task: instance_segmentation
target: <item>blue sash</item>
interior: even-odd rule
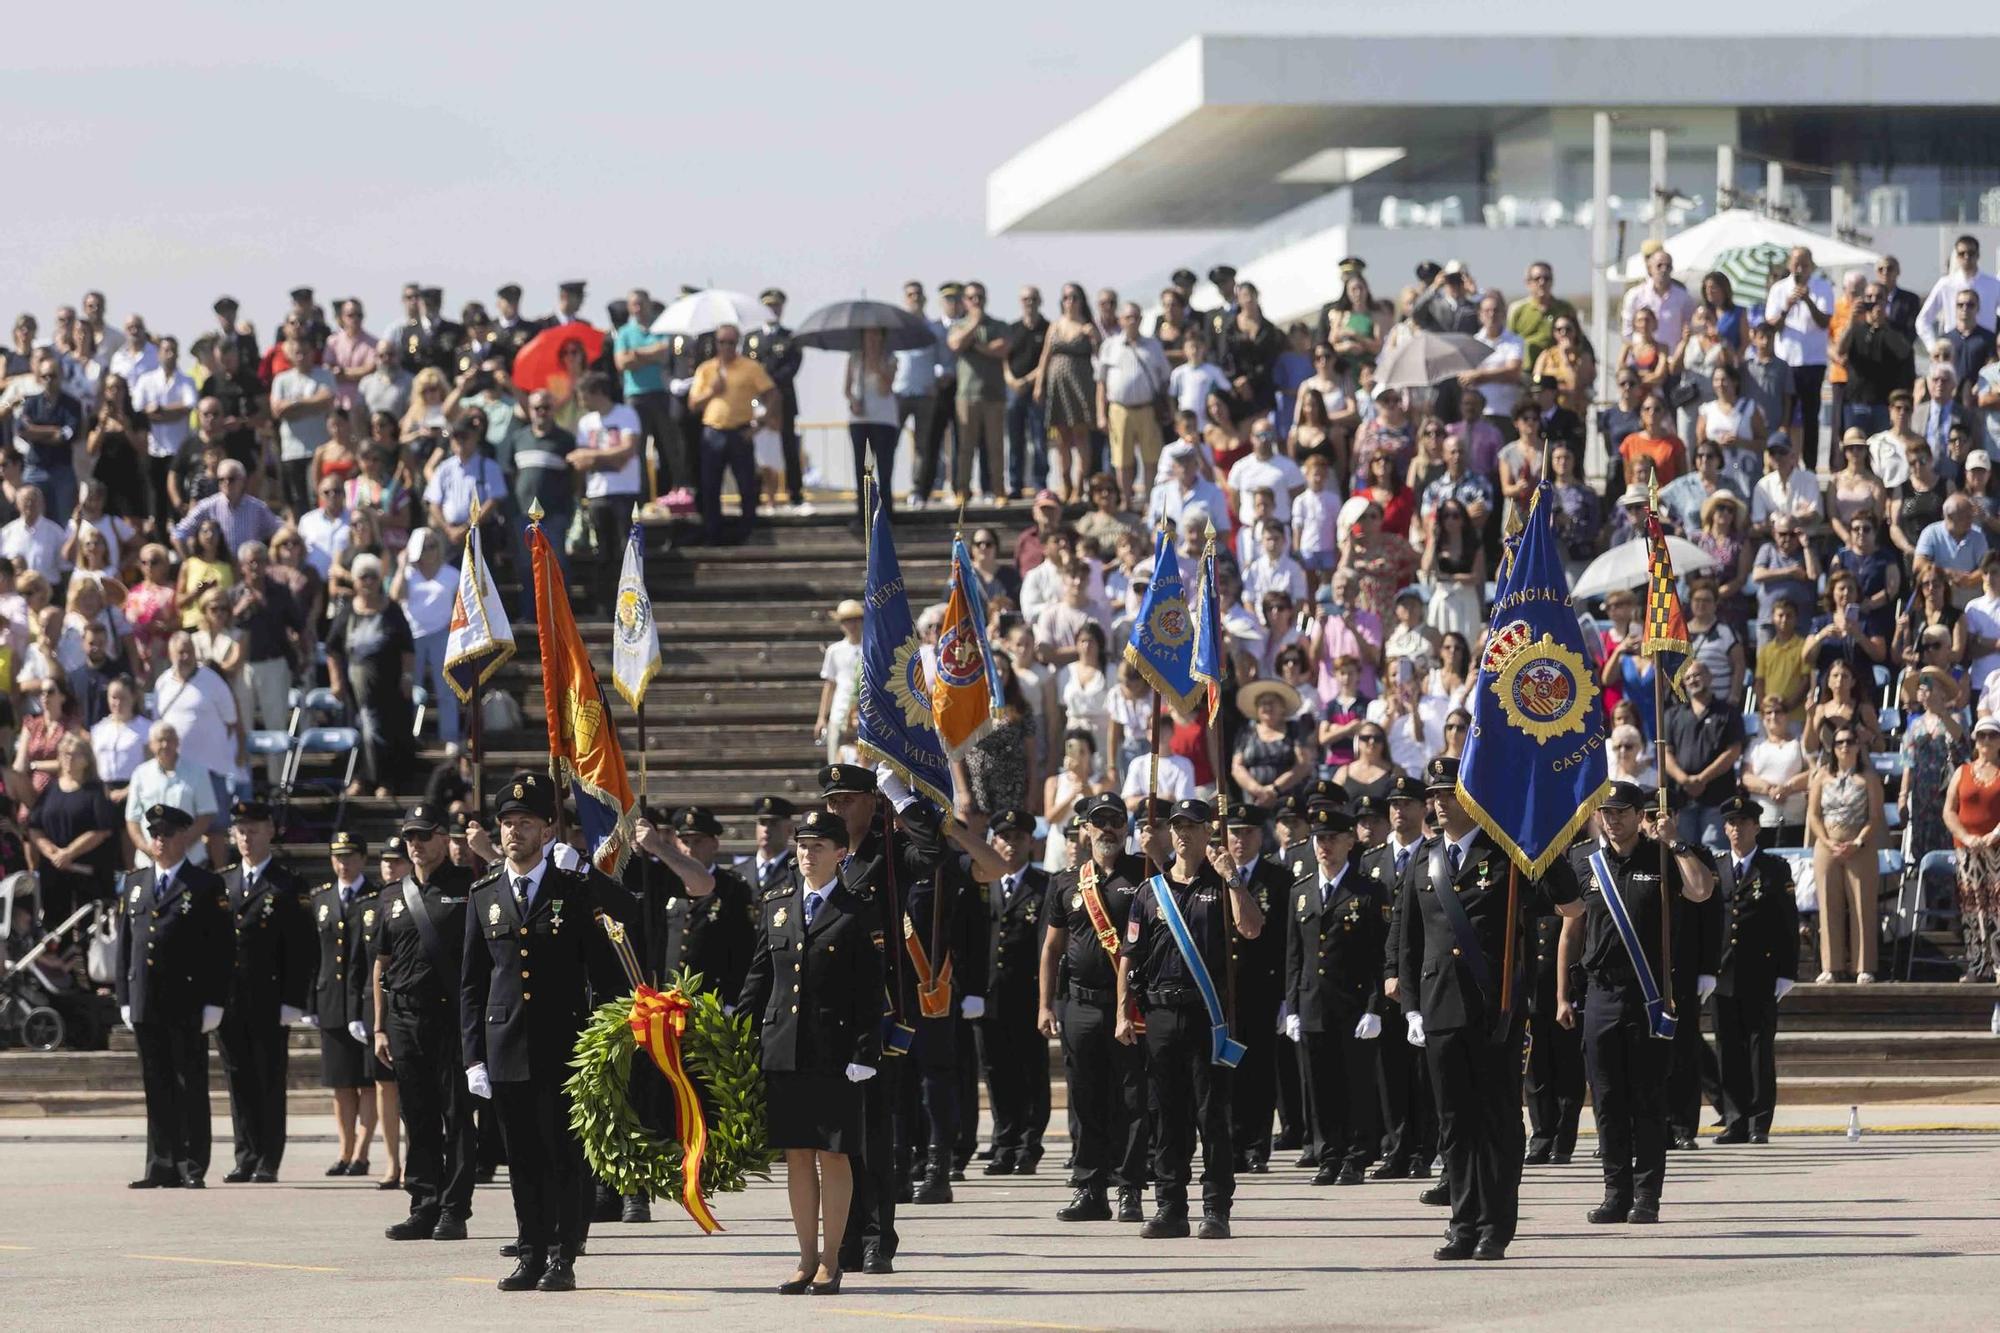
[[[1631,961],[1643,998],[1651,1035],[1662,1040],[1673,1040],[1677,1025],[1677,1018],[1668,1012],[1627,907],[1621,898],[1601,846],[1588,859],[1610,917],[1619,934]]]
[[[1161,918],[1178,950],[1201,996],[1211,1022],[1212,1044],[1212,1064],[1235,1068],[1245,1053],[1245,1046],[1229,1037],[1222,1002],[1164,874],[1154,876],[1149,882],[1159,906]]]

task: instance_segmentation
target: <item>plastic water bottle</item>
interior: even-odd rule
[[[1850,1114],[1846,1132],[1846,1138],[1848,1142],[1853,1143],[1859,1142],[1862,1133],[1858,1110],[1858,1106],[1850,1106]]]

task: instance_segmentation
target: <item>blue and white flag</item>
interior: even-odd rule
[[[632,709],[639,710],[650,682],[660,669],[661,660],[658,632],[650,599],[645,586],[643,549],[644,529],[636,520],[636,505],[634,520],[630,528],[620,580],[616,592],[613,621],[612,679],[614,686]]]
[[[511,623],[483,557],[477,524],[468,529],[459,572],[459,580],[449,624],[443,673],[447,684],[460,701],[469,703],[477,689],[491,678],[516,652]]]

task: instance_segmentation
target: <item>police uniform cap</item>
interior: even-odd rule
[[[1075,814],[1080,821],[1114,829],[1124,827],[1129,821],[1129,813],[1120,799],[1113,794],[1106,793],[1078,802],[1074,808]]]
[[[455,839],[462,839],[468,836],[471,817],[465,811],[456,811],[449,816],[447,827],[448,835]]]
[[[1307,814],[1305,799],[1301,792],[1289,792],[1279,797],[1274,809],[1274,817],[1302,819]]]
[[[1407,775],[1399,774],[1392,781],[1386,796],[1386,802],[1407,801],[1421,802],[1425,796],[1423,784],[1416,779]]]
[[[519,303],[523,289],[517,283],[508,283],[497,288],[495,293],[498,298],[513,303]]]
[[[823,797],[839,793],[873,794],[879,788],[873,770],[854,764],[837,763],[828,765],[820,770],[819,777]]]
[[[759,296],[759,302],[767,304],[787,304],[787,296],[782,289],[775,287],[770,287],[763,290]]]
[[[252,798],[236,800],[231,806],[230,813],[233,821],[240,822],[247,820],[258,821],[270,821],[274,816],[270,805],[267,801]]]
[[[381,850],[381,860],[411,860],[410,855],[404,839],[401,835],[391,835],[384,843]]]
[[[1388,807],[1387,798],[1367,795],[1362,797],[1355,803],[1354,816],[1357,820],[1364,817],[1379,816],[1386,816]]]
[[[586,282],[581,280],[572,280],[558,283],[559,291],[579,299],[583,296],[586,288]]]
[[[675,821],[677,831],[684,834],[702,834],[721,838],[724,832],[722,822],[707,808],[695,804],[681,808],[678,812]]]
[[[788,800],[781,796],[767,795],[758,799],[754,808],[755,817],[760,821],[795,818],[797,812],[796,807]]]
[[[1171,818],[1175,808],[1174,803],[1166,798],[1152,797],[1142,802],[1140,813],[1141,818],[1148,822],[1162,821]]]
[[[959,297],[963,295],[964,289],[964,284],[954,281],[943,283],[939,288],[939,292],[942,297]]]
[[[428,303],[441,303],[443,294],[443,288],[435,286],[426,286],[419,289],[420,299]]]
[[[1190,289],[1195,286],[1197,281],[1196,274],[1190,269],[1184,267],[1175,270],[1170,277],[1171,284],[1177,287]]]
[[[1307,808],[1324,804],[1345,808],[1348,801],[1346,790],[1331,778],[1323,778],[1315,781],[1307,791]]]
[[[849,845],[849,836],[844,820],[828,811],[808,811],[799,821],[793,835],[795,842],[811,838],[824,840],[844,848]]]
[[[349,830],[340,830],[334,834],[329,844],[329,851],[335,855],[364,855],[367,849],[364,841]]]
[[[1210,268],[1207,275],[1210,282],[1219,284],[1226,281],[1233,281],[1238,273],[1235,267],[1227,264],[1221,264]]]
[[[1339,261],[1338,269],[1342,274],[1366,272],[1366,261],[1360,257],[1350,256]]]
[[[1621,809],[1628,810],[1641,808],[1644,803],[1644,794],[1637,785],[1629,782],[1615,781],[1610,784],[1609,793],[1600,805],[1600,809]]]
[[[1259,807],[1243,802],[1237,802],[1227,806],[1224,811],[1224,825],[1230,828],[1263,827],[1268,818],[1268,812]]]
[[[1017,808],[1002,809],[993,815],[989,822],[989,831],[996,833],[1007,833],[1032,831],[1035,825],[1035,817],[1025,810]]]
[[[555,792],[549,778],[544,774],[522,771],[502,785],[496,810],[496,817],[502,818],[516,812],[531,814],[543,820],[552,822],[555,816],[556,802]]]
[[[1190,822],[1206,825],[1212,822],[1214,817],[1212,808],[1207,802],[1197,799],[1186,799],[1173,804],[1169,816],[1169,823],[1183,823]]]
[[[1316,836],[1335,836],[1352,833],[1356,827],[1356,821],[1344,811],[1330,806],[1318,806],[1311,811],[1308,822],[1311,833]]]
[[[1456,758],[1441,755],[1432,759],[1426,767],[1426,791],[1451,790],[1456,788],[1459,776],[1460,761]]]
[[[213,312],[220,314],[227,312],[233,312],[239,309],[239,304],[235,298],[226,294],[216,298],[212,305]]]
[[[289,296],[292,301],[303,304],[311,301],[314,293],[312,288],[308,286],[302,286],[293,289],[289,292]]]
[[[1720,808],[1721,815],[1725,822],[1745,818],[1761,821],[1762,807],[1750,796],[1739,793],[1723,803]]]
[[[428,803],[418,803],[409,808],[397,827],[398,833],[416,832],[427,835],[440,831],[444,827],[440,811],[435,806]]]
[[[193,826],[193,816],[179,807],[157,802],[148,807],[145,813],[146,824],[149,832],[173,833],[187,830]]]

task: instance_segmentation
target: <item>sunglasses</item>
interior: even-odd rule
[[[1365,744],[1380,744],[1385,743],[1386,737],[1379,734],[1362,734],[1357,737],[1357,742]]]

